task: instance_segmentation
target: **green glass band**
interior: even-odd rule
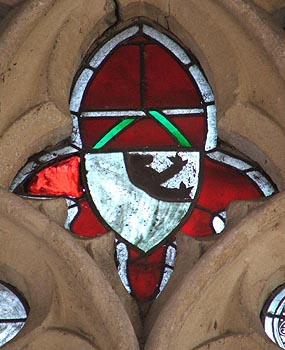
[[[153,117],[171,133],[181,145],[185,147],[192,147],[192,145],[189,141],[173,123],[167,118],[162,114],[154,110],[149,110],[149,114]],[[123,120],[118,124],[116,125],[99,140],[93,147],[93,149],[99,149],[103,147],[118,134],[125,129],[125,128],[136,120],[136,118],[128,118]]]
[[[106,144],[124,129],[129,125],[134,122],[136,118],[129,118],[122,120],[120,123],[116,125],[99,140],[93,147],[93,149],[99,149],[106,145]]]
[[[177,140],[182,146],[187,147],[192,147],[191,143],[188,140],[179,130],[176,126],[169,121],[165,116],[158,112],[153,110],[152,110],[148,113],[152,116],[170,132]]]

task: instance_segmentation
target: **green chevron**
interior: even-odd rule
[[[169,121],[165,116],[158,112],[154,110],[152,110],[148,113],[152,116],[170,132],[178,141],[182,146],[187,147],[192,147],[191,143],[188,140],[180,131],[176,126]]]
[[[136,118],[128,118],[126,119],[125,119],[115,126],[100,139],[93,147],[93,149],[99,149],[106,145],[107,143],[123,130],[129,125],[134,122]]]

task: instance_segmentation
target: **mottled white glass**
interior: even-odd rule
[[[67,213],[67,217],[64,226],[66,229],[70,230],[70,225],[74,219],[77,214],[78,214],[78,205],[77,207],[76,202],[70,199],[66,199],[66,201],[68,208]]]
[[[165,267],[161,283],[159,287],[160,293],[156,296],[158,297],[163,290],[167,284],[170,278],[172,273],[173,273],[173,269],[169,268],[170,267]]]
[[[170,246],[167,249],[166,254],[165,263],[170,266],[173,267],[174,267],[176,258],[176,249],[174,247]]]
[[[205,150],[208,151],[215,148],[217,145],[217,138],[218,138],[216,122],[216,106],[214,105],[209,105],[211,106],[207,106],[207,118],[208,130],[206,139]]]
[[[159,42],[175,55],[183,64],[190,64],[191,62],[190,58],[189,57],[183,49],[171,39],[167,36],[158,31],[151,27],[146,25],[143,26],[143,31],[145,34]]]
[[[267,309],[262,311],[266,314],[263,321],[264,323],[264,328],[265,332],[269,338],[281,348],[285,350],[285,317],[284,313],[285,301],[285,290],[284,288],[279,291],[278,295],[275,295],[267,307]],[[284,316],[284,319],[281,317]]]
[[[72,121],[73,125],[73,132],[72,130],[71,138],[72,144],[80,148],[82,148],[82,142],[80,133],[79,129],[79,125],[78,118],[76,115],[71,114]]]
[[[45,154],[38,159],[39,162],[45,163],[57,158],[57,157],[66,155],[70,155],[73,153],[78,152],[76,151],[78,150],[71,146],[67,146],[50,152]]]
[[[27,317],[27,313],[25,308],[22,302],[16,294],[10,289],[6,286],[0,283],[0,346],[4,345],[18,334],[24,325]]]
[[[169,202],[157,199],[151,196],[133,184],[130,180],[125,165],[123,152],[115,152],[113,153],[90,153],[85,155],[85,163],[88,185],[92,199],[101,216],[111,228],[129,242],[145,252],[150,250],[164,239],[177,227],[188,212],[192,202]],[[197,159],[196,170],[193,169],[193,183],[198,185],[199,161],[199,152],[179,152],[178,154],[183,158],[186,153],[198,153],[194,156]],[[164,184],[174,189],[185,177],[181,176],[176,184]],[[158,152],[168,154],[163,157],[174,156],[177,152]],[[149,154],[152,152],[147,152],[144,154]]]
[[[138,26],[134,26],[132,27],[127,29],[123,31],[116,35],[100,48],[90,61],[90,66],[94,68],[98,68],[102,62],[111,52],[119,44],[123,41],[133,36],[138,32],[139,28]]]
[[[145,112],[141,110],[109,110],[105,111],[98,111],[86,112],[82,112],[80,116],[83,117],[113,117],[117,117],[122,116],[120,117],[131,116],[138,117],[142,116],[146,116]],[[173,108],[175,109],[165,109],[161,111],[166,115],[179,115],[198,114],[202,114],[206,111],[202,108],[186,109],[177,109]]]
[[[205,102],[209,103],[214,101],[214,95],[212,90],[210,86],[205,77],[200,69],[197,65],[192,65],[189,69],[189,70],[197,84],[200,91],[202,95]]]
[[[216,151],[212,153],[208,153],[208,155],[210,158],[222,163],[226,164],[241,170],[247,170],[251,168],[252,166],[241,160],[237,158],[235,158],[229,155],[219,151]]]
[[[20,332],[23,327],[25,323],[23,322],[17,322],[15,323],[0,323],[0,346],[2,346],[12,339]]]
[[[116,117],[135,116],[133,117],[140,116],[144,116],[147,114],[143,111],[131,110],[116,110],[114,111],[100,111],[84,112],[80,115],[83,117]]]
[[[93,74],[92,70],[85,68],[82,72],[77,80],[73,90],[70,102],[70,110],[76,112],[78,112],[80,107],[83,95],[87,85],[89,81]]]
[[[163,110],[163,113],[167,115],[180,115],[197,114],[202,114],[204,113],[204,109],[202,108],[196,108],[194,109],[167,109]]]
[[[216,234],[220,234],[225,228],[225,223],[223,219],[218,215],[213,218],[213,227],[215,231]]]
[[[247,172],[247,174],[259,187],[265,196],[269,196],[273,194],[275,191],[274,187],[273,186],[268,179],[264,176],[258,171],[249,171],[251,172]]]
[[[128,250],[126,244],[125,244],[122,242],[121,242],[116,246],[116,250],[118,265],[118,272],[122,282],[124,286],[129,293],[131,293],[131,290],[129,284],[127,273]]]
[[[28,163],[20,170],[10,186],[10,191],[13,192],[19,184],[24,182],[27,176],[29,176],[32,172],[37,166],[37,163],[32,161]]]

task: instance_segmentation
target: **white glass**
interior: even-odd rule
[[[207,118],[208,130],[206,139],[205,150],[208,151],[215,148],[217,145],[217,141],[218,133],[217,135],[216,116],[216,106],[214,105],[209,105],[211,106],[207,106]]]
[[[251,168],[252,166],[245,162],[237,158],[235,158],[231,156],[219,151],[216,151],[212,153],[208,153],[208,156],[212,159],[217,160],[217,161],[231,166],[241,170],[247,170]]]
[[[182,63],[186,65],[191,63],[191,61],[189,57],[183,49],[171,39],[167,36],[158,31],[151,27],[144,24],[143,28],[143,32],[147,35],[159,42],[175,55]]]
[[[0,284],[0,346],[4,345],[18,334],[24,325],[27,317],[27,313],[25,308],[22,302],[18,296],[11,290],[1,283]],[[8,323],[7,321],[12,321]],[[3,322],[4,319],[6,322]]]
[[[190,67],[189,70],[197,84],[200,91],[202,95],[205,102],[209,103],[214,101],[214,95],[212,90],[204,75],[200,69],[197,65],[194,65]]]
[[[275,191],[274,187],[272,185],[267,179],[266,177],[262,175],[259,171],[249,171],[251,172],[247,172],[247,174],[259,187],[265,196],[269,196],[273,194]]]
[[[138,32],[139,28],[138,26],[134,26],[132,27],[127,29],[123,31],[116,35],[100,48],[90,61],[90,66],[94,68],[98,68],[104,59],[110,54],[112,50],[118,46],[121,42],[133,36]]]
[[[116,232],[129,242],[146,252],[158,244],[172,232],[179,224],[188,212],[192,202],[169,202],[157,199],[151,196],[144,191],[134,185],[130,180],[125,165],[123,152],[115,152],[113,153],[91,153],[85,155],[85,166],[87,174],[87,180],[89,189],[92,199],[100,214],[107,224]],[[189,174],[187,170],[188,176],[177,174],[177,179],[175,183],[167,182],[163,186],[170,188],[177,188],[178,184],[185,180],[189,184]],[[191,153],[198,153],[194,156],[197,160],[196,168],[192,169],[193,178],[191,180],[196,188],[198,183],[199,163],[199,152],[193,152]],[[159,152],[168,154],[163,157],[176,155],[176,152]],[[191,152],[179,152],[182,157]],[[150,151],[145,154],[152,154]],[[191,194],[194,195],[193,188]]]
[[[119,242],[121,243],[117,244],[116,249],[118,264],[118,272],[122,282],[128,293],[131,293],[131,291],[128,279],[127,272],[128,251],[126,244],[122,243],[124,242]]]
[[[93,74],[92,70],[85,68],[82,72],[77,80],[73,90],[70,102],[70,110],[76,112],[78,112],[80,107],[83,95],[87,85],[89,81]]]

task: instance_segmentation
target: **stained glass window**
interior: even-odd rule
[[[213,92],[197,60],[170,35],[143,23],[139,23],[123,30],[102,44],[86,59],[75,79],[70,100],[70,109],[73,122],[73,132],[70,139],[52,149],[47,150],[31,158],[18,174],[11,186],[12,192],[31,198],[44,198],[65,197],[68,204],[68,215],[65,227],[79,237],[95,237],[111,230],[116,233],[116,262],[121,279],[127,290],[138,300],[142,302],[154,299],[165,286],[173,270],[176,256],[176,235],[178,231],[196,238],[217,235],[224,230],[226,222],[226,208],[232,200],[250,200],[272,195],[276,187],[258,165],[223,150],[217,137],[215,100]]]
[[[26,321],[29,309],[27,303],[15,288],[1,281],[0,282],[0,346],[4,345],[10,340],[14,338],[20,331],[23,327]]]
[[[281,348],[285,350],[285,285],[282,285],[275,290],[269,298],[265,304],[261,313],[261,317],[264,329],[268,337],[276,344]]]

